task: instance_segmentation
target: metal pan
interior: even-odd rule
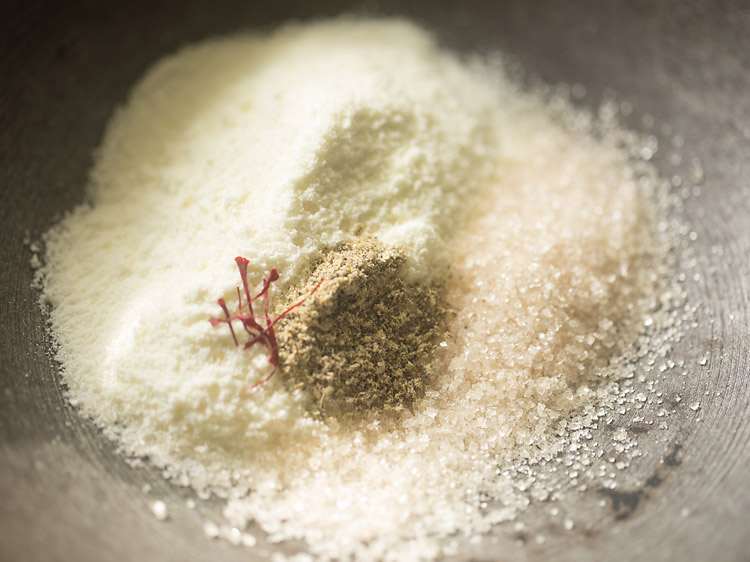
[[[192,492],[167,484],[153,467],[132,468],[117,455],[112,444],[65,404],[32,282],[31,255],[23,240],[38,238],[61,214],[83,200],[87,172],[107,119],[150,63],[181,45],[217,34],[271,26],[289,18],[305,18],[351,11],[408,15],[434,28],[449,47],[462,50],[499,48],[518,59],[527,72],[553,84],[560,82],[583,84],[588,94],[580,103],[594,109],[610,89],[634,108],[625,125],[658,136],[662,147],[655,160],[663,175],[688,178],[694,193],[685,201],[685,219],[693,233],[696,260],[686,282],[691,302],[698,305],[697,324],[673,350],[671,359],[684,362],[687,373],[665,376],[663,404],[646,404],[640,415],[656,423],[639,423],[629,413],[617,422],[638,433],[643,455],[616,490],[588,489],[574,502],[560,507],[577,523],[570,531],[555,522],[546,505],[533,505],[524,533],[506,525],[495,532],[496,541],[463,546],[457,560],[750,560],[750,82],[750,5],[740,2],[589,0],[570,2],[510,0],[502,2],[450,1],[385,2],[355,6],[335,0],[275,3],[231,0],[171,2],[137,0],[133,2],[13,3],[0,8],[0,474],[0,559],[12,561],[261,560],[262,550],[291,552],[301,545],[268,546],[259,532],[259,546],[250,551],[206,538],[201,531],[203,517],[218,514],[218,503],[200,503],[194,510],[184,506]],[[170,520],[159,523],[148,509],[156,497],[170,505]],[[685,139],[680,164],[669,157],[675,133]],[[658,409],[665,404],[676,412],[660,426]]]

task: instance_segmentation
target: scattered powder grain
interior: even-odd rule
[[[164,502],[159,499],[151,504],[151,509],[153,513],[157,520],[166,520],[169,516],[168,508]]]
[[[647,162],[657,148],[619,130],[605,111],[597,119],[572,109],[564,97],[523,92],[506,79],[502,68],[483,63],[471,69],[440,49],[426,32],[399,20],[340,20],[287,27],[273,34],[207,42],[166,59],[149,72],[110,124],[92,173],[89,204],[79,207],[46,236],[46,265],[40,270],[70,397],[133,457],[146,456],[171,479],[226,499],[225,523],[207,525],[207,534],[254,546],[256,538],[241,531],[255,520],[273,543],[299,537],[318,559],[418,560],[456,553],[455,537],[479,535],[556,490],[532,468],[581,448],[589,428],[629,396],[619,384],[633,376],[633,365],[662,355],[684,297],[678,285],[668,283],[671,223],[663,219],[665,186]],[[233,297],[236,255],[251,257],[250,277],[258,282],[271,266],[280,269],[283,292],[304,287],[315,262],[331,277],[307,307],[280,326],[284,367],[279,375],[252,393],[243,390],[268,372],[267,358],[260,351],[236,349],[229,334],[211,328],[206,318],[217,314],[216,296]],[[364,353],[366,371],[397,369],[406,378],[395,387],[411,404],[395,413],[372,407],[350,423],[309,411],[310,394],[322,405],[369,406],[390,401],[378,387],[348,388],[349,372],[362,351],[345,345],[369,329],[353,318],[360,312],[366,323],[388,299],[406,299],[373,336],[395,348]],[[455,312],[432,354],[427,347],[435,329],[426,312],[441,308],[431,287],[452,264],[444,296]],[[350,242],[360,225],[384,244]],[[423,316],[409,316],[413,302],[424,302]],[[310,365],[332,370],[336,385]],[[330,341],[321,334],[328,327],[342,330]],[[637,448],[622,442],[621,449],[635,459]],[[351,307],[340,304],[351,289]],[[420,373],[431,366],[429,381]]]

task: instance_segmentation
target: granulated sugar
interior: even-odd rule
[[[680,329],[676,311],[685,299],[679,286],[670,281],[673,225],[666,221],[666,186],[646,163],[656,148],[617,128],[606,108],[598,119],[572,109],[566,98],[524,92],[505,79],[502,68],[482,63],[469,68],[440,50],[426,33],[403,21],[335,21],[288,27],[268,37],[245,37],[205,43],[168,58],[149,73],[110,125],[92,175],[91,204],[77,209],[47,236],[47,261],[42,271],[58,353],[72,397],[131,456],[147,456],[171,479],[226,499],[225,522],[206,524],[207,535],[253,546],[256,538],[242,531],[255,520],[273,543],[301,537],[315,557],[364,560],[429,560],[455,551],[449,537],[477,536],[516,516],[533,498],[542,499],[562,489],[535,469],[548,461],[597,471],[594,447],[585,444],[587,430],[615,406],[638,401],[621,381],[633,376],[633,364],[661,357]],[[215,298],[235,296],[234,256],[247,255],[256,282],[271,266],[280,269],[283,290],[298,285],[325,251],[348,241],[362,228],[388,246],[408,249],[404,283],[446,281],[445,298],[454,310],[430,363],[422,395],[396,412],[369,408],[354,419],[311,413],[307,391],[276,377],[252,392],[245,389],[268,371],[262,351],[236,349],[228,332],[212,328],[206,318],[218,313]],[[624,437],[620,449],[635,458],[635,445]]]

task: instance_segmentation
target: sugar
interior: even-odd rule
[[[151,509],[156,519],[162,521],[167,519],[169,515],[167,506],[163,501],[159,500],[151,503]]]

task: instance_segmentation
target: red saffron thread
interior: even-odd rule
[[[252,390],[270,380],[279,368],[279,348],[276,338],[274,326],[294,309],[303,304],[320,286],[325,279],[321,279],[308,295],[290,306],[274,318],[269,315],[271,284],[279,279],[279,275],[276,269],[271,269],[267,277],[263,279],[262,289],[257,295],[251,297],[247,275],[249,260],[243,257],[236,257],[235,261],[238,267],[243,287],[242,291],[237,286],[238,307],[235,313],[231,315],[223,297],[218,299],[218,303],[224,314],[224,318],[210,317],[209,321],[213,327],[222,324],[228,324],[235,346],[239,347],[239,342],[233,325],[234,321],[240,321],[249,338],[243,345],[243,349],[249,349],[258,342],[269,350],[269,363],[273,368],[270,374],[245,389]],[[263,306],[264,314],[259,316],[254,314],[253,303],[263,297]],[[265,328],[260,324],[259,320],[265,323]],[[242,296],[243,290],[245,297],[244,304]]]

